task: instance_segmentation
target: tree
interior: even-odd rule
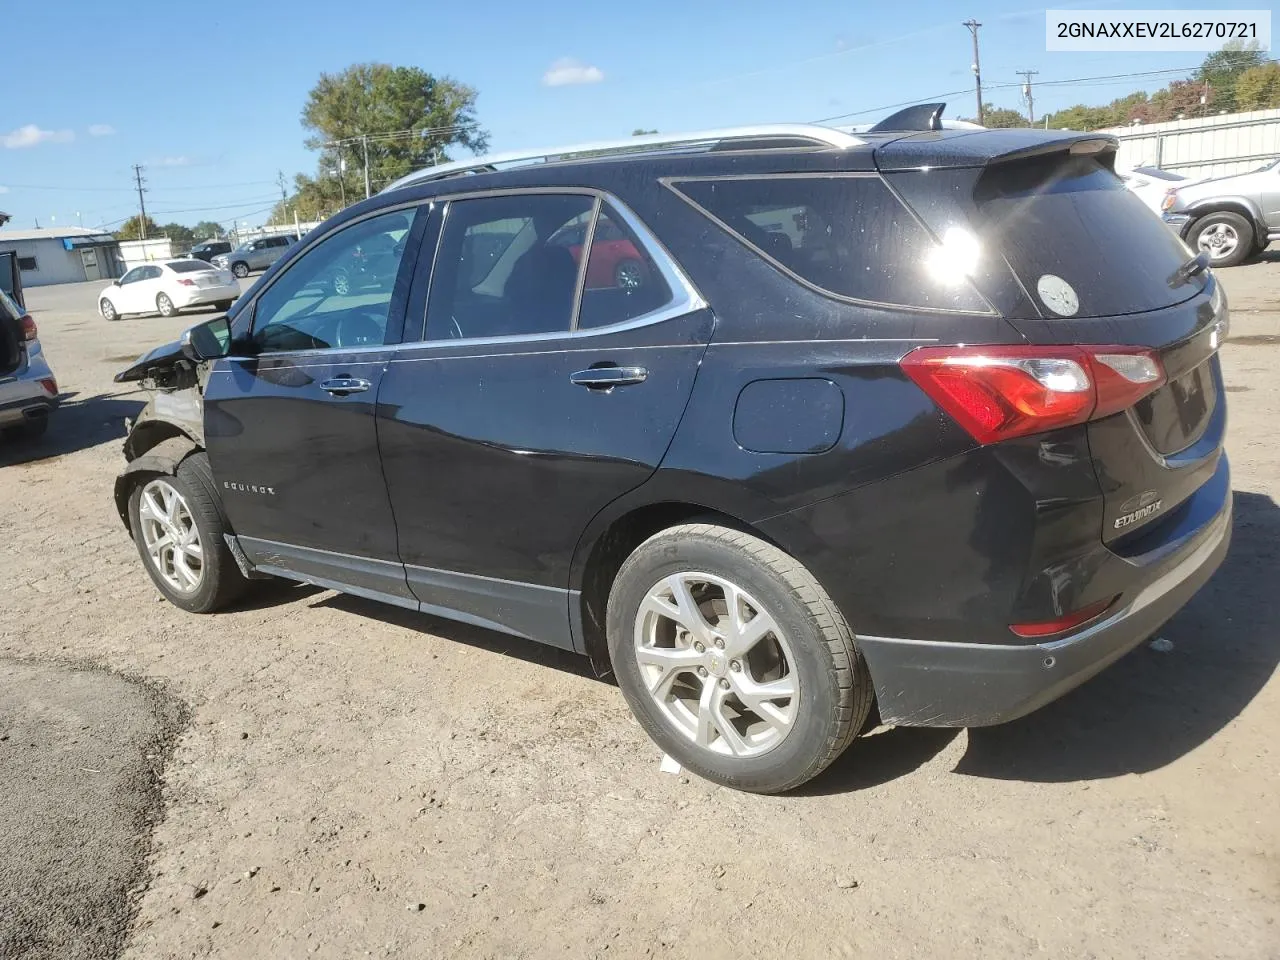
[[[310,134],[305,145],[322,151],[321,168],[341,180],[351,199],[363,195],[365,154],[367,148],[370,186],[375,190],[415,169],[448,159],[447,148],[457,145],[478,153],[486,148],[489,136],[477,124],[475,108],[477,91],[448,77],[436,77],[417,67],[398,67],[377,63],[356,64],[337,74],[323,74],[310,92],[302,113],[302,125]]]
[[[659,130],[655,129],[651,129],[637,128],[632,130],[632,136],[639,136],[657,134]]]
[[[211,221],[199,221],[193,229],[193,232],[197,240],[215,239],[221,237],[225,232],[219,223]]]
[[[139,222],[139,215],[135,215],[124,222],[114,235],[120,240],[133,240],[140,239]],[[146,235],[149,239],[160,235],[160,228],[151,217],[147,216],[145,222]]]
[[[1246,47],[1241,41],[1232,41],[1219,50],[1208,54],[1194,75],[1196,81],[1209,84],[1214,105],[1217,110],[1233,111],[1237,109],[1235,88],[1238,78],[1246,71],[1263,65],[1266,61],[1266,56],[1258,47],[1256,42]]]
[[[159,234],[168,238],[176,249],[187,251],[196,243],[196,236],[192,228],[174,222],[158,227]]]
[[[990,104],[984,104],[983,111],[983,122],[986,127],[993,128],[1011,128],[1028,127],[1029,123],[1024,115],[1018,111],[1007,108],[997,108]]]
[[[1259,110],[1280,108],[1280,63],[1271,62],[1247,69],[1236,78],[1234,90],[1237,110]]]

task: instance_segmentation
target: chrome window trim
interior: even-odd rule
[[[659,323],[707,308],[708,304],[664,245],[627,205],[615,196],[601,189],[584,187],[510,187],[436,195],[432,200],[446,205],[435,249],[432,253],[432,271],[424,306],[420,340],[403,342],[396,347],[403,349],[457,345],[478,345],[541,342],[560,339],[607,335]],[[568,329],[541,333],[469,338],[426,340],[426,308],[430,300],[430,283],[434,283],[436,260],[441,247],[450,207],[454,201],[525,194],[582,195],[596,198],[598,210],[608,203],[632,231],[652,260],[671,291],[671,299],[663,306],[634,318],[609,325],[583,329],[577,328],[579,299],[575,299],[575,309]],[[585,266],[580,269],[577,298],[585,281]],[[590,246],[584,244],[584,265],[590,254]]]
[[[677,184],[689,182],[709,182],[784,179],[875,179],[881,181],[890,195],[911,219],[921,227],[932,242],[937,243],[937,238],[883,178],[876,171],[832,171],[828,172],[801,172],[659,177],[658,182],[681,200],[719,227],[731,238],[802,286],[827,298],[850,304],[900,312],[993,317],[1000,316],[976,287],[970,286],[978,298],[988,305],[987,310],[905,305],[854,297],[826,289],[806,279],[765,251],[757,247],[723,220],[678,189]]]

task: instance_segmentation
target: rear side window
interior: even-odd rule
[[[625,322],[648,314],[671,302],[672,291],[643,244],[608,203],[601,210],[592,235],[578,320],[579,330]]]
[[[752,248],[804,282],[840,297],[890,306],[990,313],[990,308],[966,282],[941,282],[930,268],[930,258],[937,244],[877,176],[782,176],[674,181],[670,186]]]
[[[1096,317],[1160,309],[1185,300],[1199,292],[1197,283],[1171,287],[1167,279],[1191,255],[1170,229],[1112,173],[1091,157],[1059,156],[994,165],[981,176],[974,187],[975,223],[984,244],[991,244],[1004,256],[1025,287],[1040,304],[1046,317],[1067,316]]]

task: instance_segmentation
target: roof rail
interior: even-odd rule
[[[843,149],[864,144],[864,140],[832,128],[813,124],[767,124],[679,134],[656,134],[532,150],[522,150],[489,155],[427,167],[400,178],[383,189],[384,193],[410,185],[469,173],[492,172],[500,165],[581,159],[702,147],[710,149],[731,149],[735,143],[745,149],[750,142],[804,141],[814,145]]]

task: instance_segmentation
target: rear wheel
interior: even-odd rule
[[[242,593],[247,583],[237,567],[223,536],[230,530],[215,495],[212,475],[205,454],[195,453],[180,464],[175,475],[154,475],[141,478],[129,499],[130,528],[141,559],[157,588],[171,603],[189,612],[210,613],[227,605]]]
[[[169,296],[164,293],[159,293],[156,299],[156,307],[160,314],[165,317],[170,317],[176,314],[178,311]]]
[[[660,747],[690,771],[724,786],[772,794],[793,788],[817,775],[847,747],[864,723],[873,703],[870,679],[846,621],[819,584],[801,564],[777,548],[749,534],[710,524],[686,524],[659,533],[637,548],[618,572],[608,603],[607,630],[612,665],[622,691],[641,725]]]
[[[1225,211],[1206,215],[1196,223],[1191,232],[1192,247],[1209,254],[1211,265],[1215,267],[1235,266],[1246,259],[1254,250],[1255,236],[1251,224],[1241,215]]]
[[[230,309],[234,301],[230,300],[223,300],[221,301],[217,301],[214,305],[216,311],[221,312],[225,312]]]
[[[237,262],[232,265],[232,272],[235,277],[242,279],[248,276],[249,272],[249,268],[247,264],[243,262]]]
[[[119,319],[119,315],[110,299],[102,298],[99,305],[101,314],[106,321],[113,321]]]

